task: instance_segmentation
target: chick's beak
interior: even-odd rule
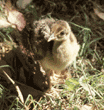
[[[49,42],[53,40],[55,40],[54,33],[52,33],[48,39],[47,42]]]

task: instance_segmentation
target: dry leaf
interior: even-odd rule
[[[1,19],[0,17],[0,28],[2,28],[7,27],[12,25],[8,22],[7,21],[6,19],[2,17]]]
[[[93,108],[93,105],[89,104],[90,105],[84,105],[79,109],[82,110],[96,110],[94,106]]]
[[[32,0],[18,0],[17,3],[16,3],[19,8],[25,9],[25,8],[28,4],[32,2]]]
[[[24,18],[23,14],[16,10],[10,10],[12,11],[9,10],[8,14],[7,18],[8,16],[8,21],[12,24],[16,25],[18,30],[21,31],[25,28],[26,24],[25,18]]]
[[[103,20],[104,20],[104,13],[100,12],[98,9],[94,8],[94,11],[97,16]]]
[[[4,9],[5,15],[3,12],[2,14],[0,10],[0,15],[3,15],[1,16],[0,17],[0,28],[9,27],[10,26],[14,28],[18,27],[16,28],[20,31],[21,31],[25,28],[26,24],[26,21],[23,14],[17,10],[13,7],[10,0],[8,0],[6,4],[5,5]],[[0,3],[3,4],[3,2]]]

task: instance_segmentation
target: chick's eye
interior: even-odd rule
[[[65,33],[63,30],[60,34],[60,35],[64,35]]]

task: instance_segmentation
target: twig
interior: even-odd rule
[[[24,99],[19,87],[16,85],[16,84],[10,77],[4,70],[2,70],[3,72],[12,83],[15,87],[17,91],[18,95],[18,96],[25,107],[26,108],[27,108],[26,105],[24,103]],[[29,109],[25,109],[27,110]]]

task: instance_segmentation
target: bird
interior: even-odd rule
[[[50,24],[46,22],[49,20],[48,18],[48,20],[44,21],[47,27],[48,31],[46,31],[43,29],[45,31],[40,31],[44,33],[45,33],[42,37],[42,39],[44,39],[42,42],[45,40],[45,41],[38,49],[42,52],[40,52],[42,56],[42,57],[39,61],[41,65],[47,74],[48,78],[49,88],[51,87],[50,80],[50,78],[51,70],[55,71],[57,73],[62,71],[66,69],[75,59],[78,54],[78,52],[80,47],[75,36],[72,31],[70,26],[69,25],[67,21],[63,20],[55,20],[55,21],[53,20]],[[40,36],[38,32],[38,37],[35,38],[40,38],[41,36],[41,34]],[[45,47],[45,48],[42,47],[46,46]],[[39,33],[39,28],[38,31]],[[46,35],[48,36],[45,36]]]
[[[78,45],[77,40],[71,29],[71,28],[67,22],[63,20],[58,20],[54,23],[53,23],[50,30],[51,30],[51,34],[48,38],[47,41],[49,44],[52,40],[53,42],[53,44],[50,50],[50,47],[47,49],[46,54],[44,58],[40,60],[41,64],[45,70],[50,70],[61,71],[67,68],[73,61],[76,57],[78,53],[79,49],[79,43]]]

